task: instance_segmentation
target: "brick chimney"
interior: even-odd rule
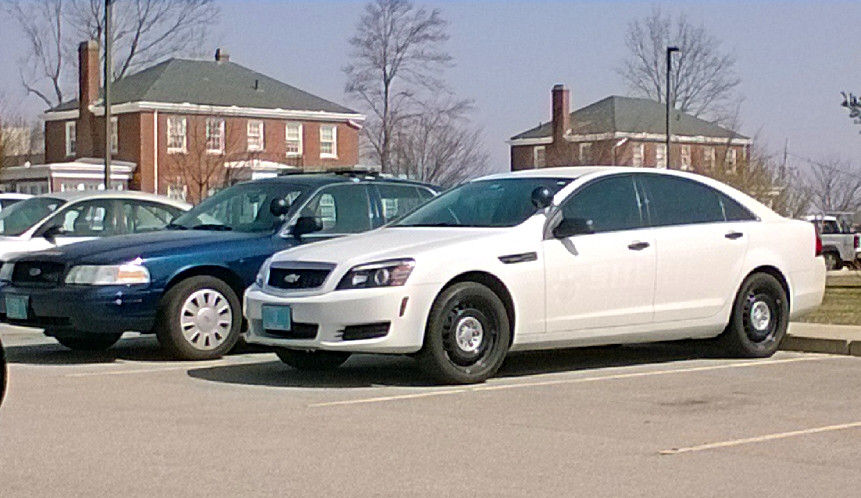
[[[563,84],[556,84],[552,90],[552,112],[553,134],[554,139],[559,144],[563,136],[570,130],[570,92]]]
[[[225,63],[230,61],[230,56],[227,50],[221,48],[217,48],[215,54],[215,60],[218,62],[225,62]]]
[[[88,107],[98,101],[100,84],[99,52],[99,44],[94,40],[90,40],[80,43],[78,51],[79,59],[79,118],[77,124],[77,157],[86,157],[95,156],[96,124],[94,116]]]

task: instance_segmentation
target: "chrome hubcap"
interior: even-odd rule
[[[182,305],[180,316],[180,322],[183,334],[187,342],[196,349],[203,350],[215,349],[226,341],[230,332],[232,323],[232,312],[228,300],[218,291],[211,289],[201,289],[191,294]]]
[[[475,353],[479,348],[483,339],[484,333],[481,322],[477,319],[470,316],[460,318],[455,328],[455,336],[458,347],[463,351],[467,353]]]
[[[769,307],[765,302],[757,301],[752,305],[750,313],[751,323],[754,328],[759,331],[764,331],[768,329],[771,319],[771,311]]]

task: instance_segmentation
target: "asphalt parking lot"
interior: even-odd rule
[[[221,360],[197,363],[166,361],[152,338],[125,339],[107,353],[85,354],[68,351],[46,338],[0,329],[10,362],[10,390],[0,413],[0,494],[4,496],[594,496],[858,496],[861,483],[861,358],[782,352],[767,360],[723,359],[694,344],[599,348],[511,355],[499,375],[483,385],[463,387],[437,386],[422,376],[410,358],[357,356],[334,372],[315,374],[293,371],[270,353],[237,354]]]

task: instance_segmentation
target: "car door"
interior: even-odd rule
[[[654,227],[654,234],[657,253],[657,278],[655,292],[655,322],[664,322],[705,318],[717,313],[735,296],[750,235],[751,224],[756,218],[744,208],[727,196],[708,186],[691,179],[655,174],[643,174],[637,178],[643,186],[647,200],[650,226]]]
[[[64,245],[100,237],[115,235],[122,232],[118,229],[117,215],[118,201],[111,199],[95,199],[80,202],[60,211],[50,220],[43,225],[44,227],[59,226],[61,230],[56,234],[55,241],[57,245]]]
[[[546,237],[543,243],[545,267],[547,332],[581,331],[586,336],[588,329],[606,328],[646,324],[652,322],[652,305],[655,281],[656,257],[651,231],[645,227],[642,202],[631,175],[619,175],[599,179],[578,189],[561,206],[561,219],[575,221],[583,227],[583,233],[564,238]]]

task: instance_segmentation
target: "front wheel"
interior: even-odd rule
[[[241,332],[241,305],[233,289],[222,280],[209,276],[195,276],[182,281],[170,289],[162,298],[156,330],[159,342],[169,353],[178,358],[188,360],[202,360],[219,358],[228,352],[238,340]]]
[[[789,305],[785,290],[774,276],[764,273],[754,273],[744,281],[735,299],[729,323],[720,338],[728,352],[735,356],[758,358],[768,357],[774,354],[786,333],[788,325]]]
[[[323,351],[314,351],[296,350],[284,348],[278,348],[275,352],[282,362],[298,370],[311,371],[321,371],[332,370],[340,366],[350,357],[350,353],[343,352]]]
[[[103,351],[109,348],[118,342],[122,335],[123,334],[97,334],[68,336],[58,335],[54,337],[60,344],[70,349],[77,351],[86,351],[90,352]]]
[[[509,347],[511,335],[509,319],[504,305],[498,296],[486,286],[475,282],[461,282],[446,288],[436,299],[431,309],[426,328],[423,348],[417,355],[420,367],[430,375],[446,383],[465,384],[482,382],[495,373],[502,364]]]

